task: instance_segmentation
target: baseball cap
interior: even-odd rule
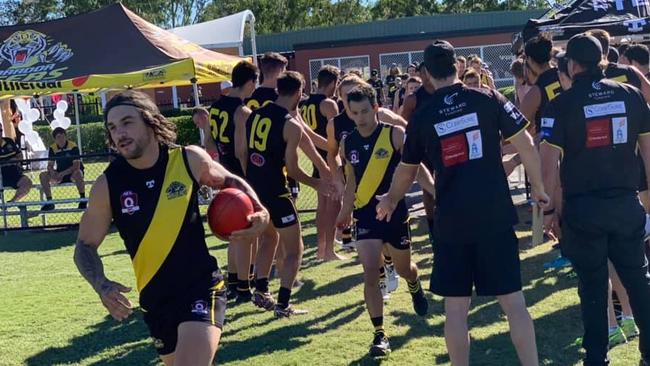
[[[424,62],[428,69],[433,69],[438,66],[452,64],[456,63],[456,57],[454,48],[449,42],[442,40],[437,40],[430,44],[424,51]]]
[[[377,69],[373,69],[371,72],[371,76],[375,76],[379,74],[377,73],[379,73]]]
[[[226,81],[222,81],[220,85],[220,89],[222,90],[226,89],[231,88],[233,87],[233,83],[229,80],[224,80]]]
[[[566,55],[567,58],[580,62],[591,63],[598,64],[602,59],[602,47],[599,41],[595,37],[584,34],[579,34],[572,37],[567,44]]]

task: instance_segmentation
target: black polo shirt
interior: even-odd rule
[[[74,161],[79,159],[80,152],[78,146],[73,142],[68,139],[63,147],[60,147],[55,143],[50,146],[48,155],[51,159],[52,157],[56,163],[56,171],[59,172],[66,170],[72,166]]]
[[[583,195],[609,195],[619,193],[633,193],[637,190],[640,174],[635,152],[639,135],[650,133],[650,110],[639,90],[633,86],[607,79],[601,74],[589,75],[583,74],[576,77],[571,88],[552,101],[543,112],[542,121],[542,129],[543,141],[562,150],[561,179],[565,199]]]
[[[507,140],[524,131],[529,123],[514,105],[496,90],[467,88],[460,83],[434,91],[426,106],[416,112],[407,128],[407,135],[402,162],[406,164],[419,164],[427,158],[432,162],[436,180],[436,203],[435,230],[444,240],[474,241],[486,234],[504,231],[517,223],[517,215],[510,194],[506,175],[502,166],[501,139]]]

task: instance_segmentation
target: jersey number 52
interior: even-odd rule
[[[210,120],[212,135],[214,140],[226,144],[230,143],[230,139],[225,135],[225,130],[227,125],[229,121],[229,114],[225,111],[220,111],[219,109],[213,108],[211,111],[211,116]],[[222,120],[219,125],[218,120]]]

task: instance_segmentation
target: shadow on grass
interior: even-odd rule
[[[246,360],[251,357],[261,354],[279,351],[289,351],[305,345],[310,342],[307,337],[323,333],[326,329],[329,333],[353,321],[365,312],[362,300],[354,304],[343,306],[332,310],[324,315],[304,321],[300,321],[300,316],[289,319],[271,320],[275,322],[286,322],[286,326],[268,331],[251,338],[245,342],[233,341],[228,340],[228,333],[224,334],[224,339],[221,345],[221,349],[217,357],[217,362],[221,363]]]
[[[77,236],[77,230],[60,229],[56,230],[51,230],[35,232],[10,232],[5,235],[0,235],[0,252],[10,253],[29,252],[39,252],[59,249],[66,246],[70,246],[75,244]]]
[[[119,353],[91,364],[94,365],[144,365],[157,364],[159,359],[152,344],[148,341],[149,335],[140,312],[136,312],[137,315],[122,323],[115,322],[109,315],[100,323],[92,326],[89,333],[70,340],[68,345],[60,347],[50,347],[31,357],[26,360],[26,366],[36,366],[58,364],[81,364],[85,359],[97,356],[104,352],[109,352],[114,348],[119,347]]]

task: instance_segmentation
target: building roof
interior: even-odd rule
[[[529,19],[538,17],[544,14],[546,10],[527,10],[525,11],[506,11],[453,14],[437,14],[428,16],[406,17],[365,23],[316,28],[284,33],[264,35],[258,35],[256,39],[258,54],[269,51],[284,52],[305,49],[351,45],[358,43],[366,44],[421,39],[443,36],[480,34],[487,32],[504,32],[521,30]],[[244,52],[250,54],[250,43],[247,39],[244,43]]]

